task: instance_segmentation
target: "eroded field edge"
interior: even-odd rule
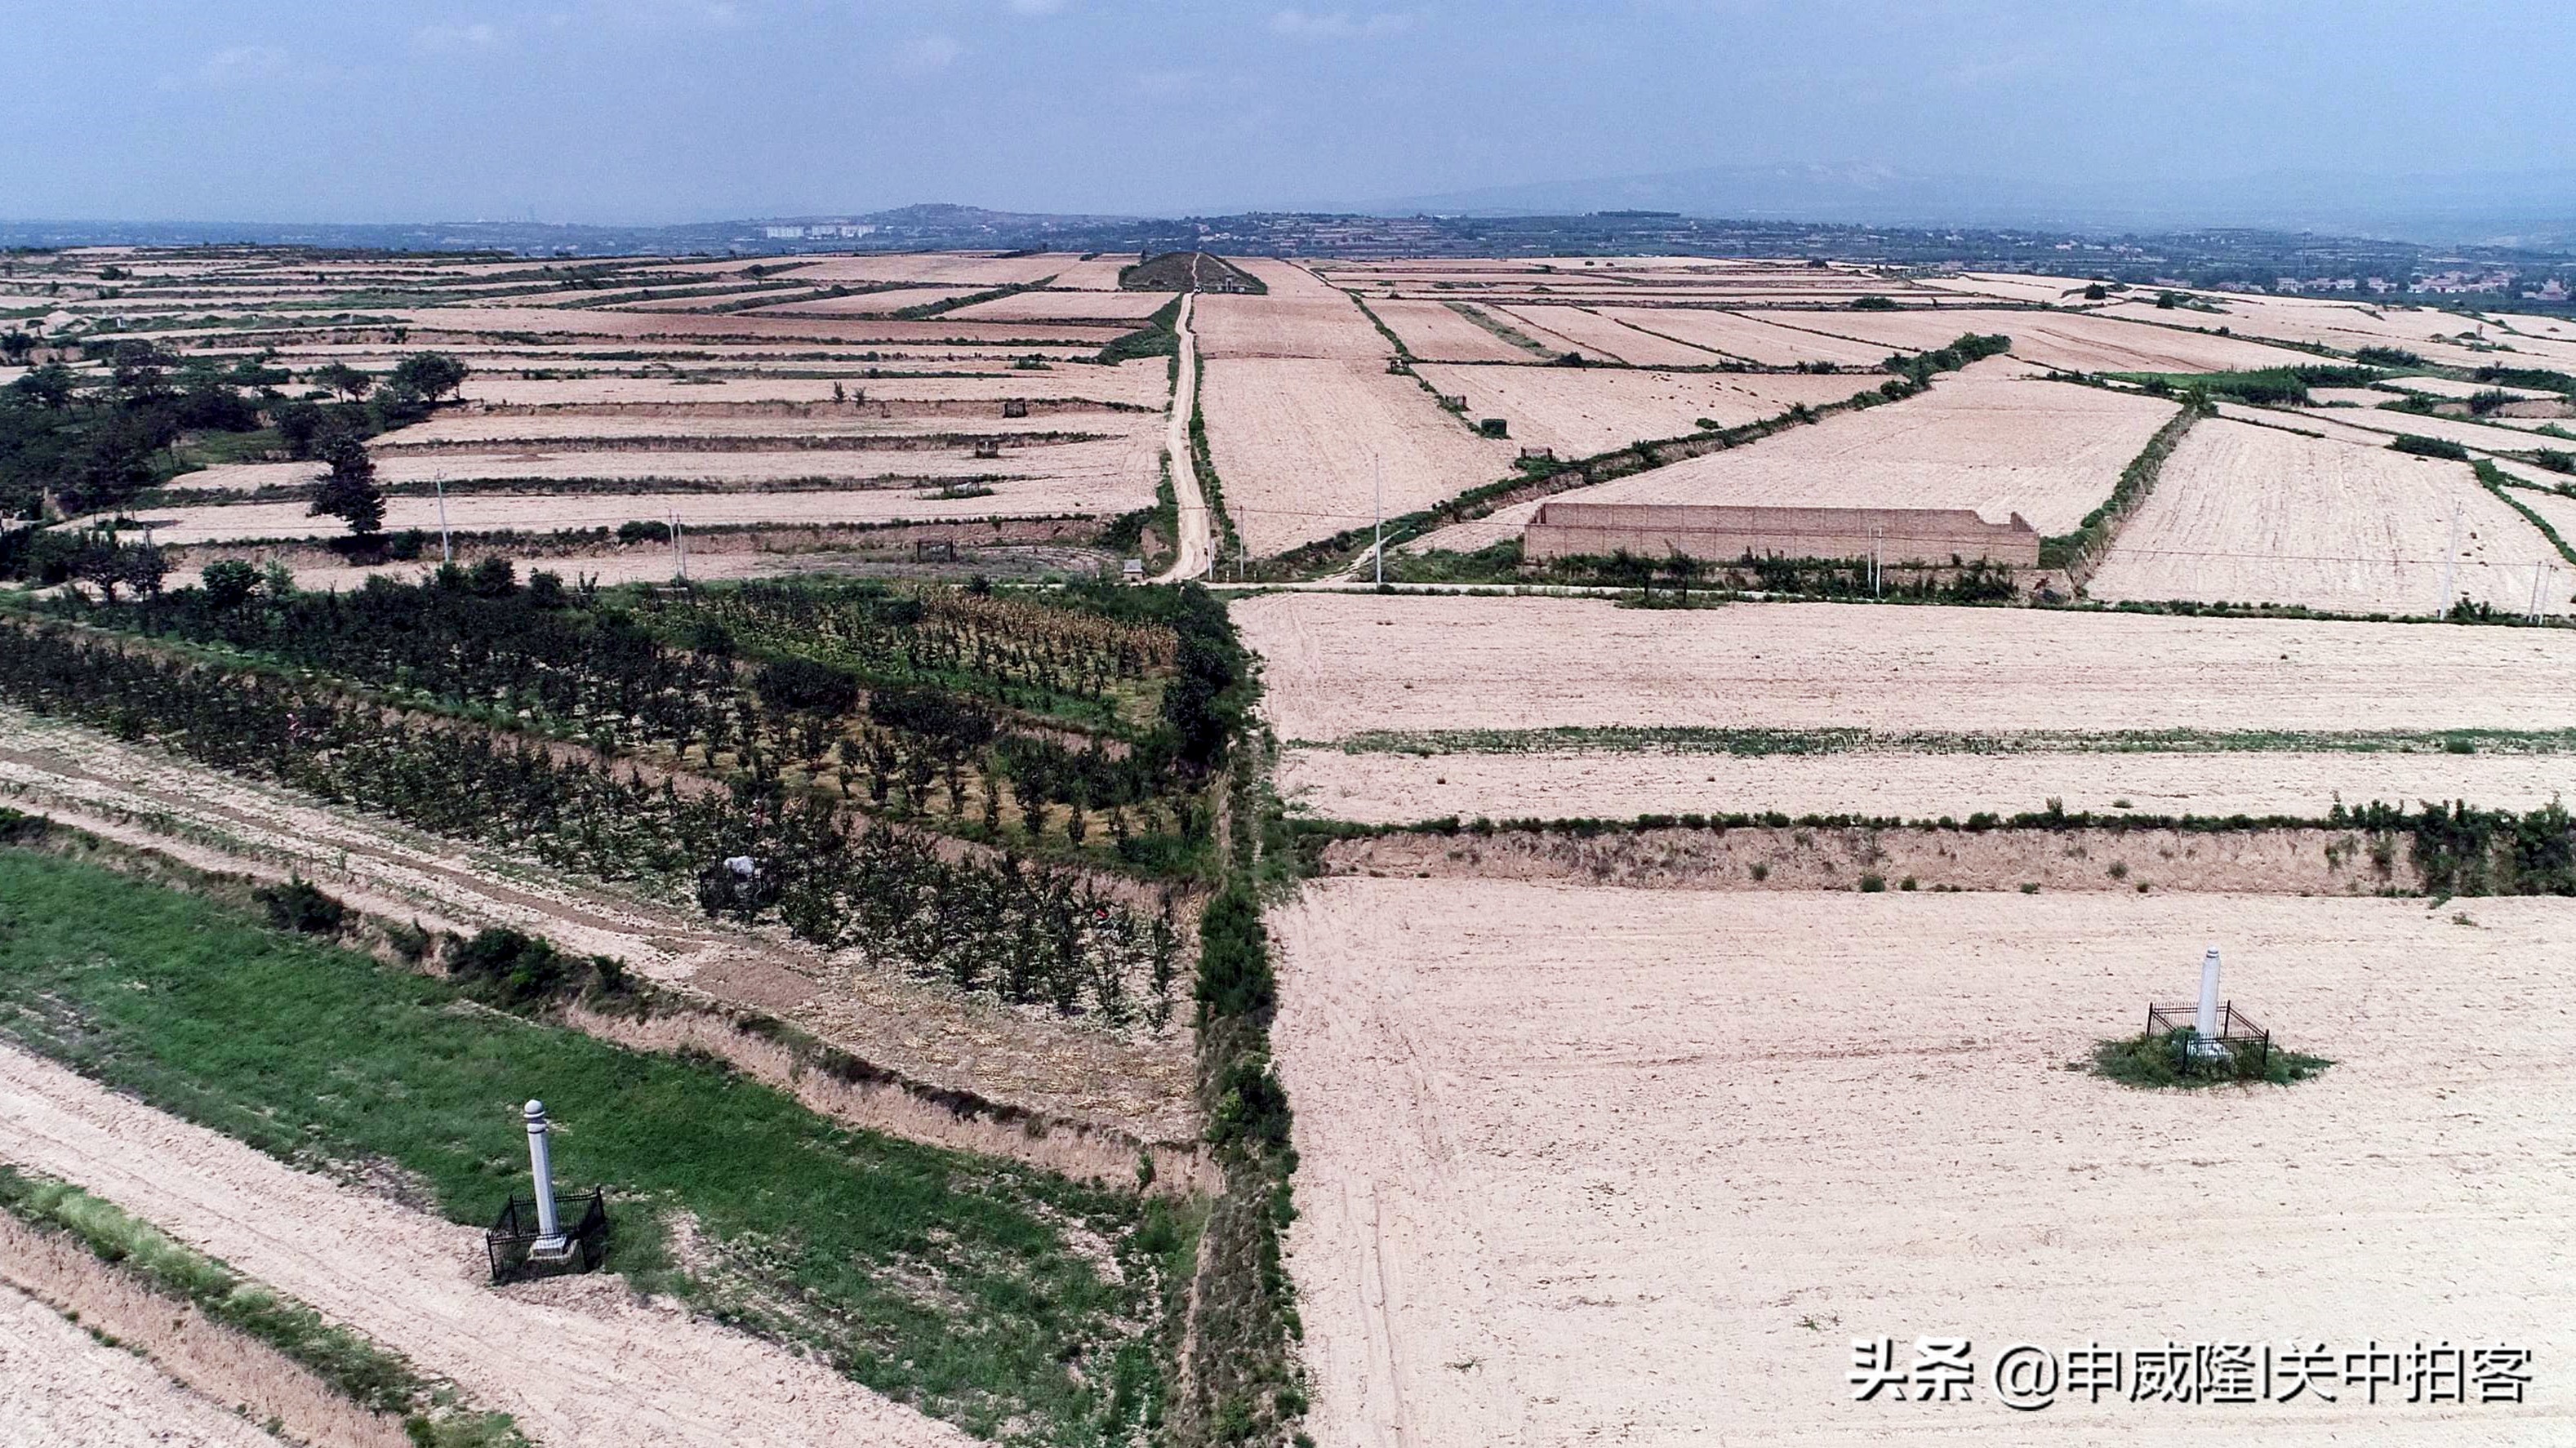
[[[428,1377],[398,1353],[189,1247],[76,1186],[0,1164],[0,1278],[51,1306],[112,1346],[130,1346],[185,1386],[303,1441],[366,1448],[531,1448],[509,1414],[475,1408],[453,1383]]]
[[[788,1021],[695,991],[616,970],[564,981],[550,993],[518,1004],[522,1012],[614,1045],[658,1055],[712,1057],[841,1124],[924,1144],[1011,1160],[1088,1183],[1173,1198],[1209,1194],[1222,1184],[1209,1152],[1196,1141],[1153,1139],[909,1076],[862,1057]],[[123,820],[90,820],[98,805],[67,800],[69,819],[0,808],[0,844],[59,853],[238,906],[257,906],[252,891],[263,885],[304,878],[292,860],[284,870],[266,867],[239,841],[129,811]],[[333,900],[346,916],[335,937],[388,965],[447,978],[452,954],[465,938]],[[202,849],[240,861],[242,874],[207,870],[154,847],[99,832],[122,825],[149,835],[183,836]]]

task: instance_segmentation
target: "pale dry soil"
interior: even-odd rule
[[[2480,899],[2429,912],[2417,901],[2244,897],[1680,894],[1471,881],[1331,880],[1272,916],[1283,948],[1280,1069],[1298,1109],[1298,1217],[1290,1242],[1320,1444],[1430,1448],[1557,1444],[2139,1443],[2148,1436],[2275,1445],[2563,1442],[2576,1436],[2576,1379],[2547,1369],[2576,1350],[2576,1250],[2562,1229],[2565,1163],[2576,1150],[2576,980],[2551,961],[2576,928],[2576,901]],[[2514,1344],[2535,1353],[2531,1402],[2516,1408],[2301,1403],[2227,1408],[2107,1400],[2021,1415],[1999,1405],[1982,1375],[1967,1404],[1854,1403],[1847,1381],[1853,1337],[1969,1337],[1984,1366],[2006,1342],[2151,1348],[2173,1341]],[[2100,1039],[2136,1030],[2147,1001],[2190,998],[2202,945],[2226,951],[2225,993],[2288,1042],[2338,1064],[2298,1087],[2148,1094],[2066,1068]]]
[[[1210,353],[1200,377],[1199,403],[1224,512],[1254,556],[1271,554],[1370,523],[1377,515],[1381,484],[1385,517],[1395,517],[1511,473],[1516,443],[1482,438],[1445,411],[1409,377],[1389,375],[1378,362],[1234,357]],[[1199,316],[1210,316],[1217,301],[1268,301],[1262,297],[1206,298]]]
[[[173,1381],[141,1356],[104,1344],[47,1305],[11,1287],[0,1285],[0,1448],[275,1448],[276,1440],[229,1409]]]
[[[2352,613],[2439,614],[2450,606],[2444,592],[2502,606],[2528,607],[2535,561],[2559,556],[2548,540],[2510,507],[2480,486],[2468,465],[2216,419],[2199,420],[2163,464],[2155,489],[2126,521],[2086,589],[2099,600],[2225,600],[2295,604]],[[2566,586],[2547,591],[2554,610],[2565,606]]]
[[[68,1180],[458,1384],[549,1445],[699,1445],[728,1448],[741,1444],[963,1445],[975,1439],[871,1392],[822,1365],[689,1314],[674,1302],[637,1298],[614,1276],[594,1276],[497,1291],[490,1287],[481,1233],[285,1165],[249,1147],[122,1097],[62,1067],[0,1046],[0,1157]]]
[[[1945,347],[1966,332],[2010,337],[2014,355],[2044,367],[2083,372],[2252,370],[2314,363],[2314,356],[2245,340],[2083,314],[2022,311],[1841,312],[1780,319],[1812,330],[1910,352]]]
[[[1551,449],[1561,460],[1585,457],[1647,441],[1693,436],[1703,419],[1727,428],[1781,415],[1797,404],[1824,406],[1876,388],[1873,379],[1837,375],[1674,373],[1627,369],[1422,364],[1415,370],[1441,393],[1467,397],[1469,417],[1503,417],[1516,445]]]
[[[1913,820],[2043,811],[2054,798],[2069,812],[2323,817],[2338,800],[2352,806],[2376,800],[2413,808],[2419,801],[2463,799],[2482,806],[2529,810],[2576,789],[2576,756],[2556,754],[2458,756],[2440,752],[2109,752],[2000,754],[1864,751],[1830,754],[1743,756],[1720,753],[1595,751],[1502,752],[1425,755],[1293,748],[1284,752],[1276,779],[1286,803],[1320,818],[1396,825],[1440,818],[1624,818],[1643,813],[1852,815]]]
[[[2141,396],[2018,377],[2010,359],[1990,359],[1965,372],[1940,378],[1926,394],[1780,432],[1751,446],[1723,450],[1559,495],[1567,501],[1768,506],[1972,509],[1996,524],[2018,513],[2042,535],[2066,534],[2109,497],[2121,472],[2177,410],[2172,404]],[[1425,547],[1474,547],[1499,524],[1524,525],[1540,504],[1521,503],[1428,536]],[[1836,401],[1876,384],[1832,378]]]
[[[2554,630],[1856,604],[1747,604],[1700,610],[1644,610],[1584,599],[1300,593],[1246,599],[1231,610],[1247,644],[1265,659],[1266,713],[1284,741],[1326,742],[1370,730],[1507,729],[1622,725],[1902,731],[2552,729],[2576,726],[2576,700],[2562,683],[2576,665],[2576,634]]]

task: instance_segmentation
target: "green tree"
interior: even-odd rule
[[[58,411],[69,406],[74,395],[76,379],[71,370],[58,359],[38,367],[11,385],[37,406]]]
[[[320,452],[330,469],[318,486],[309,511],[312,516],[332,515],[344,519],[352,537],[368,541],[381,535],[384,509],[383,493],[377,483],[374,464],[363,443],[347,433],[334,433],[322,442]]]
[[[412,391],[433,404],[457,390],[470,374],[470,368],[454,357],[440,352],[424,352],[407,357],[395,367],[390,380],[395,385]]]
[[[312,370],[308,375],[310,382],[334,392],[342,394],[354,401],[362,397],[374,387],[374,380],[370,375],[341,362],[334,361]]]
[[[200,572],[203,590],[210,605],[219,609],[229,609],[247,601],[256,590],[261,580],[259,572],[249,563],[234,558],[210,563]]]

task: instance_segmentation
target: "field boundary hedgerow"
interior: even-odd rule
[[[2380,802],[2350,808],[2338,802],[2326,816],[2158,816],[2052,810],[1931,820],[1821,814],[1642,814],[1630,819],[1444,819],[1389,826],[1290,820],[1298,856],[1312,872],[1342,874],[1498,874],[1595,882],[1706,887],[1725,870],[1715,855],[1761,854],[1739,888],[1883,888],[1886,875],[1910,863],[1902,888],[1916,890],[1918,874],[1936,890],[2006,888],[1978,874],[2008,862],[2026,892],[2035,873],[2055,877],[2054,888],[2121,892],[2196,888],[2258,893],[2342,891],[2403,895],[2576,895],[2576,818],[2556,802],[2526,812],[2427,802],[2414,811]],[[2108,869],[2093,862],[2093,849],[2158,838],[2250,844],[2257,857],[2194,859],[2187,850],[2159,849],[2152,882],[2119,859]],[[1875,873],[1837,884],[1834,848]],[[2397,875],[2396,841],[2407,840],[2411,882]],[[2320,858],[2302,863],[2301,846],[2318,845]],[[2274,843],[2291,846],[2289,855],[2260,853]],[[1793,877],[1772,872],[1792,865],[1808,867]],[[2366,861],[2371,874],[2344,873]]]
[[[1177,1442],[1192,1445],[1312,1445],[1299,1426],[1307,1407],[1306,1377],[1296,1349],[1303,1333],[1284,1256],[1284,1236],[1294,1220],[1292,1110],[1271,1058],[1270,1031],[1277,1007],[1277,982],[1263,906],[1304,871],[1268,783],[1275,750],[1248,730],[1241,736],[1230,786],[1226,879],[1202,915],[1198,998],[1199,1086],[1225,1190],[1209,1206],[1190,1295],[1190,1326],[1179,1366],[1174,1416]]]
[[[2493,729],[2304,731],[2167,729],[2090,731],[2038,730],[1987,733],[1921,731],[1889,732],[1861,728],[1783,729],[1707,726],[1562,726],[1530,729],[1371,730],[1328,741],[1287,741],[1290,748],[1333,750],[1348,754],[1516,754],[1570,752],[1718,753],[1748,757],[1853,753],[1918,754],[2354,752],[2576,754],[2576,729],[2524,730]]]
[[[2114,543],[2122,525],[2152,493],[2164,463],[2190,429],[2205,413],[2197,400],[2186,400],[2177,414],[2160,427],[2121,472],[2108,499],[2085,516],[2078,528],[2069,534],[2041,539],[2040,567],[2066,569],[2070,594],[2081,589]]]
[[[1204,417],[1208,360],[1202,353],[1197,362],[1198,370],[1187,434],[1193,467],[1205,507],[1215,525],[1215,554],[1210,561],[1210,575],[1214,573],[1216,561],[1229,550],[1241,556],[1244,546],[1233,521],[1226,510],[1222,480],[1214,464]]]
[[[2514,496],[2508,477],[2488,459],[2478,459],[2472,465],[2480,485],[2516,511],[2549,541],[2563,559],[2576,564],[2576,551],[2547,518]]]
[[[240,1405],[305,1441],[421,1448],[528,1448],[528,1441],[506,1413],[476,1410],[448,1383],[429,1379],[401,1355],[198,1252],[96,1195],[0,1162],[0,1276],[117,1345],[135,1347],[175,1379],[226,1406]]]

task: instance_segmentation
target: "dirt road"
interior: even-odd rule
[[[1195,294],[1183,294],[1174,325],[1178,338],[1178,370],[1165,444],[1177,506],[1178,552],[1172,567],[1153,581],[1167,583],[1198,577],[1210,570],[1214,556],[1211,516],[1193,461],[1188,425],[1195,412],[1198,377],[1197,338],[1191,327]]]
[[[283,1164],[242,1144],[132,1101],[38,1057],[0,1046],[0,1158],[71,1181],[446,1377],[547,1445],[907,1445],[967,1445],[964,1432],[888,1400],[821,1366],[657,1300],[638,1300],[613,1276],[563,1279],[498,1291],[487,1286],[481,1234]]]

